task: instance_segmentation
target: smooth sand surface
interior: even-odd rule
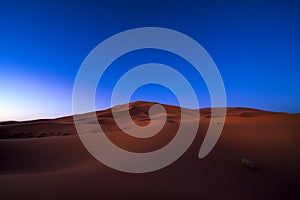
[[[0,199],[163,199],[300,199],[300,114],[275,113],[252,109],[242,108],[228,108],[225,126],[218,142],[210,154],[203,159],[198,159],[198,153],[211,118],[210,109],[201,109],[200,125],[198,133],[193,143],[183,156],[167,167],[157,171],[143,174],[133,174],[116,171],[104,165],[92,157],[84,147],[77,134],[73,121],[73,117],[67,117],[49,120],[39,120],[23,122],[0,122]],[[135,152],[149,152],[160,148],[172,140],[178,128],[180,120],[180,108],[173,106],[164,105],[168,115],[164,128],[155,136],[148,138],[135,138],[123,133],[113,120],[110,109],[97,112],[98,119],[107,137],[121,148]],[[144,102],[137,102],[129,104],[132,119],[139,125],[144,126],[150,122],[148,114],[150,106],[154,103]],[[245,158],[255,163],[256,168],[252,169],[240,163]],[[90,114],[85,114],[82,120],[87,124],[91,123]],[[125,112],[125,106],[118,106],[119,112]],[[194,110],[183,110],[187,114],[193,115]]]

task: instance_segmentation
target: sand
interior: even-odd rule
[[[201,145],[211,118],[210,109],[201,109],[200,126],[198,133],[193,143],[183,156],[167,167],[154,172],[139,174],[133,174],[117,171],[102,164],[86,151],[77,134],[72,116],[56,119],[28,121],[24,122],[0,122],[0,199],[163,199],[299,199],[300,167],[300,114],[277,113],[245,108],[228,108],[225,126],[218,142],[208,156],[203,159],[198,159],[198,152]],[[136,152],[147,152],[161,148],[174,137],[180,121],[180,108],[173,106],[164,105],[168,115],[167,121],[163,129],[156,135],[150,138],[135,138],[125,134],[117,127],[112,117],[110,109],[97,112],[98,118],[103,129],[112,142],[125,149]],[[148,110],[153,103],[145,102],[130,103],[130,113],[137,124],[144,126],[149,123]],[[256,168],[249,168],[240,161],[245,158],[255,163]],[[91,117],[86,113],[84,120],[88,125]],[[119,111],[123,112],[124,106],[120,106]]]

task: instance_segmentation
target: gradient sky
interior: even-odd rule
[[[170,28],[184,33],[198,41],[208,52],[216,63],[223,78],[227,94],[228,106],[239,106],[294,113],[300,111],[300,56],[300,3],[296,1],[165,1],[119,1],[10,1],[1,0],[0,8],[0,121],[11,120],[21,120],[39,118],[50,118],[72,114],[72,89],[76,74],[83,60],[92,49],[102,41],[115,34],[125,30],[139,27],[152,26]],[[200,107],[206,107],[210,106],[209,97],[205,85],[200,77],[196,76],[191,66],[181,58],[170,53],[158,50],[140,50],[122,56],[111,65],[102,81],[101,92],[105,92],[106,96],[97,97],[97,108],[102,109],[108,107],[111,90],[120,76],[132,67],[149,62],[157,62],[171,66],[181,72],[194,86],[200,102]],[[141,88],[132,96],[132,101],[140,99],[172,104],[176,104],[176,99],[168,89],[154,85],[149,85]]]

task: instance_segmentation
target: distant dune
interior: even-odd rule
[[[95,160],[86,150],[77,135],[72,116],[55,119],[18,122],[0,122],[0,199],[163,199],[300,199],[299,189],[300,177],[300,114],[276,113],[246,108],[228,108],[224,129],[218,142],[210,154],[203,159],[198,159],[198,153],[211,118],[219,116],[212,116],[209,108],[200,110],[200,125],[196,138],[191,146],[183,156],[166,168],[154,172],[142,174],[132,174],[120,172],[112,169]],[[161,148],[173,138],[178,128],[180,120],[180,107],[164,105],[167,112],[167,120],[165,126],[157,135],[146,139],[133,137],[123,133],[116,124],[112,116],[111,109],[97,112],[98,120],[109,139],[122,148],[135,152],[146,152]],[[155,103],[138,101],[129,105],[132,120],[143,127],[149,123],[149,108]],[[241,160],[246,159],[255,164],[255,168],[247,167]],[[92,122],[89,114],[84,114],[82,120],[88,124]],[[125,105],[117,107],[119,112],[124,112]],[[184,109],[184,112],[197,112],[197,110]]]

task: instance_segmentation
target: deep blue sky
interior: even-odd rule
[[[190,1],[183,1],[4,1],[0,1],[0,120],[20,120],[36,118],[48,118],[72,114],[72,90],[77,71],[84,59],[91,50],[102,41],[119,32],[138,27],[153,26],[169,28],[179,31],[197,40],[208,52],[214,60],[218,67],[226,87],[228,106],[238,106],[258,108],[275,111],[293,112],[300,112],[300,56],[300,3],[292,1]],[[183,60],[169,53],[156,50],[140,50],[121,57],[113,63],[103,79],[103,89],[108,96],[96,97],[98,110],[107,107],[111,90],[118,77],[127,70],[136,65],[154,61],[172,66],[186,76],[194,86],[200,100],[200,107],[206,107],[210,105],[207,91],[200,77],[196,76],[191,66]],[[157,86],[145,86],[135,93],[131,100],[153,100],[165,103],[176,104],[176,100],[167,89]]]

